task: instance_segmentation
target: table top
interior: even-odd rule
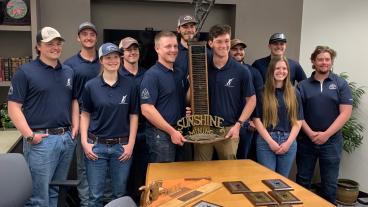
[[[241,181],[253,191],[262,191],[266,192],[271,191],[261,180],[266,179],[281,179],[294,189],[293,194],[300,199],[304,204],[294,206],[307,206],[330,207],[335,206],[315,194],[292,181],[251,160],[222,160],[220,161],[202,161],[184,162],[162,163],[150,163],[147,172],[146,185],[156,180],[174,179],[200,177],[211,177],[213,182],[234,181]],[[203,200],[217,204],[226,207],[249,206],[253,206],[247,198],[241,194],[232,194],[224,187],[223,187],[203,197],[188,205],[189,207],[199,200]]]
[[[21,135],[19,131],[15,129],[10,130],[0,131],[0,153],[7,153],[18,143],[21,138]]]

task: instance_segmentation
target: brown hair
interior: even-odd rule
[[[321,45],[317,46],[316,47],[312,54],[311,55],[310,59],[311,61],[315,61],[317,56],[321,53],[328,52],[330,54],[332,63],[332,65],[337,54],[336,51],[331,48],[327,46],[319,46]],[[315,67],[316,66],[312,65],[312,68],[315,69]]]
[[[215,38],[221,35],[227,34],[231,35],[231,27],[229,25],[223,24],[225,25],[218,24],[216,25],[215,25],[210,28],[209,35],[209,40],[211,40],[211,41]]]
[[[287,109],[288,115],[291,125],[295,125],[297,122],[297,111],[298,105],[295,93],[295,90],[291,83],[290,78],[290,68],[286,57],[282,56],[276,56],[271,59],[268,67],[266,77],[264,91],[262,99],[263,103],[262,111],[263,113],[263,123],[265,127],[272,126],[273,129],[278,123],[278,103],[277,99],[275,95],[276,89],[276,85],[274,77],[274,72],[276,68],[276,64],[281,61],[285,62],[287,67],[288,73],[286,77],[283,82],[283,89],[284,93],[283,96],[285,104]]]

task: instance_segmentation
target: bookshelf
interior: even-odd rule
[[[38,24],[39,20],[38,14],[39,0],[26,0],[29,5],[31,24],[29,25],[0,25],[0,34],[2,37],[0,41],[2,46],[0,49],[0,57],[3,59],[21,58],[26,57],[31,57],[35,58],[36,54],[33,48],[35,47],[36,43],[36,37],[38,29]],[[0,90],[7,90],[10,85],[10,81],[3,78],[0,82]],[[0,92],[0,98],[1,104],[4,100],[3,93]],[[20,64],[16,64],[17,67]]]
[[[0,57],[3,59],[15,59],[19,58],[30,57],[35,58],[36,54],[34,48],[36,45],[36,38],[37,32],[39,28],[39,14],[38,16],[39,8],[39,0],[26,0],[29,5],[31,24],[29,25],[0,25],[0,45],[2,45],[0,48]],[[7,82],[3,78],[0,82],[0,104],[1,104],[7,101],[7,95],[9,88],[11,82],[7,80]],[[0,139],[7,141],[14,139],[18,140],[20,133],[15,129],[11,129],[13,130],[0,131]],[[0,143],[0,148],[4,147],[5,143]]]

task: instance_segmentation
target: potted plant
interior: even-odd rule
[[[342,133],[344,138],[343,148],[347,153],[351,153],[362,144],[364,127],[363,126],[359,120],[355,117],[354,111],[356,110],[360,103],[362,96],[367,92],[364,90],[364,86],[357,86],[357,82],[349,82],[349,76],[344,72],[339,74],[339,75],[347,81],[352,92],[353,102],[353,114],[343,127],[342,129]]]
[[[362,144],[364,127],[361,123],[355,116],[355,111],[359,105],[362,97],[366,92],[363,86],[358,86],[356,82],[349,82],[349,76],[345,73],[338,74],[347,81],[352,92],[353,102],[353,114],[343,127],[342,132],[344,138],[343,147],[344,151],[350,154],[351,153]],[[347,179],[338,179],[337,200],[338,203],[346,205],[353,205],[356,203],[359,192],[359,184],[355,181]]]

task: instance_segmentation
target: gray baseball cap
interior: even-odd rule
[[[97,35],[97,30],[95,26],[95,25],[90,22],[83,22],[83,23],[79,25],[78,30],[78,35],[82,30],[86,29],[90,29],[93,30]]]
[[[195,18],[191,15],[185,14],[187,15],[183,15],[179,17],[177,27],[181,26],[188,23],[192,23],[197,24],[197,22]]]

